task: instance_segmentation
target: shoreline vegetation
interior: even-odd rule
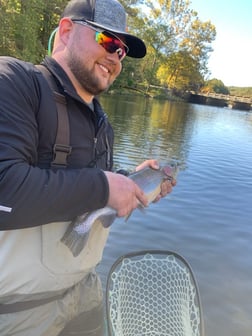
[[[163,99],[180,100],[185,100],[187,96],[187,92],[180,91],[175,88],[171,89],[164,87],[151,85],[144,87],[145,86],[136,85],[134,86],[119,86],[111,87],[106,94],[137,94],[145,96],[151,98]],[[232,96],[244,98],[252,99],[252,87],[236,87],[232,86],[228,88],[228,93],[225,94],[228,96]],[[202,91],[196,92],[197,94],[206,93],[203,89]],[[210,89],[209,93],[213,92]],[[223,94],[222,92],[219,93]]]
[[[201,20],[196,10],[192,8],[190,1],[184,0],[165,1],[161,0],[156,0],[154,8],[151,1],[142,0],[135,0],[129,4],[127,0],[120,0],[128,15],[128,23],[130,32],[142,38],[145,42],[147,49],[147,55],[142,59],[133,59],[129,57],[125,57],[121,74],[111,88],[108,93],[116,92],[120,94],[139,94],[149,97],[162,99],[183,100],[188,92],[207,94],[211,93],[252,98],[252,88],[227,87],[220,79],[213,78],[209,79],[210,73],[208,66],[209,57],[213,50],[212,44],[215,40],[217,32],[215,26],[210,20],[206,21]],[[62,12],[69,0],[32,0],[28,1],[18,0],[1,0],[0,15],[1,28],[0,33],[0,55],[15,57],[38,65],[48,52],[50,36],[57,26]]]
[[[170,90],[166,88],[162,87],[155,86],[143,87],[119,87],[119,86],[110,89],[102,95],[121,95],[130,96],[134,95],[143,96],[147,98],[161,100],[166,100],[180,102],[194,103],[204,105],[209,105],[219,107],[242,110],[247,111],[252,111],[252,88],[231,87],[229,93],[225,94],[220,94],[219,95],[210,92],[206,93],[202,92],[191,92],[189,91],[185,92],[179,91],[175,89]]]

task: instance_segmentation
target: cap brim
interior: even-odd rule
[[[111,30],[111,28],[107,26],[101,25],[89,20],[84,20],[93,26],[99,28],[103,29],[109,32],[111,32],[115,34],[119,34],[124,37],[125,43],[128,46],[129,50],[127,54],[127,56],[135,58],[143,58],[146,54],[146,47],[143,41],[139,38],[133,35],[117,30]]]

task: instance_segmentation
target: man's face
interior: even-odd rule
[[[68,48],[67,52],[66,61],[69,68],[82,89],[89,94],[96,95],[108,89],[120,73],[122,68],[121,62],[116,52],[111,54],[105,50],[103,46],[99,45],[95,40],[95,31],[88,27],[77,24],[74,24],[72,33],[67,48]]]

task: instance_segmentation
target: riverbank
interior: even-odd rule
[[[122,87],[110,90],[105,94],[110,95],[137,95],[146,97],[151,99],[166,100],[180,102],[178,101],[184,102],[203,105],[213,106],[225,108],[241,110],[246,111],[252,111],[252,98],[239,96],[218,94],[214,93],[206,93],[208,94],[201,93],[189,92],[183,93],[175,89],[171,90],[162,87],[154,86],[150,86],[149,88],[144,90],[137,87]]]

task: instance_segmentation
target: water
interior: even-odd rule
[[[252,190],[252,113],[206,106],[151,100],[139,97],[134,98],[122,96],[113,97],[103,96],[101,101],[115,130],[115,166],[132,170],[139,163],[148,158],[157,158],[164,162],[169,158],[176,158],[181,164],[178,182],[172,193],[158,203],[151,205],[145,214],[135,211],[127,223],[120,219],[113,223],[99,271],[104,284],[109,269],[116,258],[128,252],[145,249],[161,249],[175,251],[185,257],[191,266],[198,283],[202,302],[205,325],[206,336],[251,336],[252,332]]]

